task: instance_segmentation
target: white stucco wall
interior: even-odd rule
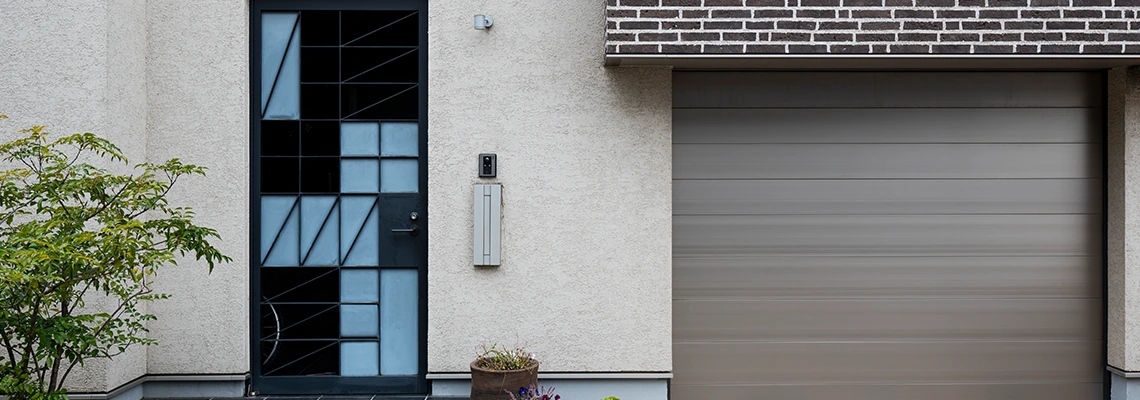
[[[1140,195],[1135,188],[1140,188],[1140,69],[1117,68],[1109,72],[1108,96],[1107,173],[1107,257],[1108,271],[1107,348],[1109,365],[1127,371],[1140,370],[1140,252],[1136,251],[1140,243],[1140,230],[1133,227],[1140,223]]]
[[[593,0],[566,1],[498,2],[483,1],[433,2],[429,8],[429,293],[428,371],[435,372],[465,372],[479,343],[525,344],[539,356],[544,371],[671,371],[671,72],[666,69],[605,69],[603,65],[604,2]],[[495,268],[472,267],[472,184],[500,181],[503,185],[502,266]],[[498,180],[478,180],[475,161],[481,152],[498,153]],[[495,19],[491,31],[474,31],[471,16],[488,13]]]

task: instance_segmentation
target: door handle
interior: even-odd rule
[[[413,225],[409,228],[403,229],[391,229],[391,232],[396,233],[407,233],[413,236],[414,236],[418,235],[419,231],[419,229],[417,225]]]

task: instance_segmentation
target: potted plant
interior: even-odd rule
[[[506,348],[495,344],[489,347],[484,345],[478,353],[475,361],[470,364],[472,379],[470,400],[509,400],[513,394],[520,390],[537,385],[537,372],[539,363],[532,355],[521,348]]]

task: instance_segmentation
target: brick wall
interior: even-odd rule
[[[608,0],[606,53],[613,54],[820,54],[891,53],[930,54],[1140,54],[1140,0]]]

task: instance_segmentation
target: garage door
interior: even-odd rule
[[[820,74],[677,72],[674,78],[674,399],[822,399],[833,400],[1092,399],[1101,397],[1103,373],[1101,231],[1102,75],[1075,73],[826,73]]]

